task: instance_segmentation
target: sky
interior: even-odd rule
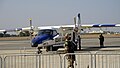
[[[55,25],[59,25],[72,24],[74,23],[73,19],[79,12],[81,15],[81,20],[82,24],[99,24],[108,23],[120,24],[120,0],[0,0],[0,29],[13,28],[24,27],[29,26],[29,18],[32,18],[33,26],[38,26]]]

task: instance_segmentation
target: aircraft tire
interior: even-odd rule
[[[30,46],[34,47],[37,47],[39,45],[35,43],[36,44]]]
[[[47,46],[46,49],[46,51],[52,51],[50,50],[51,46]]]
[[[58,47],[53,47],[53,51],[57,51],[58,49]]]
[[[46,47],[46,51],[57,51],[58,49],[58,47],[48,46]]]

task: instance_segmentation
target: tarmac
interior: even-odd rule
[[[120,38],[105,38],[104,47],[105,48],[100,48],[99,43],[99,39],[97,38],[93,38],[91,39],[82,39],[81,42],[82,42],[81,45],[82,49],[81,47],[81,51],[99,51],[104,50],[102,51],[109,50],[120,50]],[[23,51],[28,50],[29,52],[33,52],[37,51],[37,48],[32,48],[30,42],[30,40],[20,40],[18,41],[0,41],[0,54],[3,54],[7,52],[8,53],[9,52],[13,53],[11,52],[22,52],[20,51],[25,52]],[[58,49],[60,50],[64,50],[63,47],[62,49]],[[31,51],[29,51],[30,49]]]
[[[30,40],[19,40],[15,41],[15,40],[10,41],[6,40],[2,40],[1,42],[0,40],[0,54],[1,58],[5,58],[3,59],[7,61],[1,62],[0,60],[0,63],[2,63],[6,62],[6,68],[66,68],[65,66],[67,66],[66,62],[66,60],[64,64],[63,60],[64,62],[64,56],[65,56],[64,52],[64,48],[62,48],[57,51],[52,51],[46,52],[46,50],[44,49],[42,49],[43,52],[41,57],[39,56],[42,54],[38,54],[37,53],[37,48],[32,48],[30,44]],[[120,67],[118,63],[119,61],[115,61],[119,59],[120,59],[119,56],[117,57],[114,52],[115,51],[117,51],[117,54],[120,53],[120,38],[105,38],[104,47],[102,48],[100,48],[99,43],[99,39],[97,38],[85,38],[80,41],[82,42],[81,47],[82,47],[80,51],[75,51],[76,55],[77,63],[76,61],[77,65],[76,68],[87,68],[87,67],[91,68],[95,68],[94,65],[97,68],[110,68],[110,66],[113,68],[118,68]],[[100,51],[106,52],[106,51],[108,52],[113,51],[113,52],[109,57],[105,55],[97,55],[95,59],[94,55],[98,52],[102,52]],[[104,58],[108,60],[104,61],[106,60],[103,61]],[[112,58],[114,58],[113,60],[109,60]],[[46,54],[49,54],[47,55],[43,55]],[[96,61],[93,60],[97,59],[96,60]],[[91,55],[92,53],[92,57]],[[61,62],[59,62],[60,60]],[[62,62],[62,64],[60,63]],[[62,67],[60,66],[62,65]],[[112,67],[113,65],[114,67]],[[96,65],[95,64],[96,62]]]

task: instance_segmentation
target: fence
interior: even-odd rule
[[[118,51],[109,51],[105,52],[97,52],[95,55],[95,61],[96,65],[95,63],[95,68],[120,68],[120,52]]]
[[[24,55],[16,55],[6,56],[4,59],[4,68],[61,68],[61,61],[60,63],[61,60],[60,55],[56,54],[52,55],[54,54],[49,54],[35,55],[31,55],[28,54]]]
[[[0,68],[2,68],[2,57],[0,55]]]
[[[68,53],[70,54],[66,54],[64,57],[64,67],[62,68],[67,68],[68,64],[67,60],[68,61],[66,58],[69,56],[67,55],[75,55],[76,62],[75,60],[74,67],[77,68],[89,68],[87,67],[92,68],[93,68],[92,63],[92,55],[89,53]]]
[[[66,58],[68,54],[69,55],[75,55],[76,57],[76,62],[74,62],[78,64],[76,66],[74,63],[74,67],[77,68],[120,68],[120,53],[119,51],[115,51],[99,52],[94,53],[90,52],[82,52],[80,51],[79,53],[75,53],[63,54],[38,54],[40,55],[36,54],[24,54],[8,55],[3,58],[5,60],[2,60],[1,56],[0,59],[0,67],[3,68],[67,68],[68,63]]]

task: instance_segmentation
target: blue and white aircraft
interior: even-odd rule
[[[54,48],[51,49],[56,50],[60,47],[54,47],[53,46],[54,45],[63,43],[63,41],[57,42],[59,41],[55,42],[57,41],[55,40],[62,39],[62,37],[60,37],[59,32],[55,29],[66,28],[73,28],[76,26],[74,25],[63,25],[59,26],[47,26],[37,27],[38,31],[37,37],[36,35],[31,41],[32,44],[31,47],[48,47],[48,50],[50,50],[49,46],[52,46]],[[95,28],[110,27],[120,27],[120,24],[92,24],[88,25],[89,24],[85,25],[81,25],[81,29],[91,28]],[[5,32],[17,31],[21,31],[30,30],[30,27],[25,27],[27,28],[20,28],[12,29],[8,29],[0,30],[0,32],[4,32],[7,31]],[[32,26],[33,31],[34,29],[34,27]]]
[[[63,25],[61,26],[53,26],[39,27],[37,28],[41,28],[38,33],[38,34],[34,39],[33,37],[32,43],[33,48],[34,47],[38,47],[36,46],[40,47],[47,46],[51,46],[56,44],[63,43],[63,41],[57,42],[56,43],[56,39],[59,39],[57,38],[62,39],[62,36],[61,38],[59,34],[56,29],[55,31],[56,27],[57,29],[62,28],[73,28],[76,26],[74,25]],[[88,28],[96,28],[99,27],[97,28],[106,27],[120,27],[120,24],[93,24],[91,25],[81,25],[82,30],[83,29]],[[56,48],[53,48],[53,50],[56,50],[60,47]]]
[[[56,37],[60,36],[59,35],[56,30],[52,29],[42,29],[41,31],[40,29],[37,35],[37,36],[32,39],[32,47],[37,47],[39,43],[40,44],[41,44],[45,41],[50,40],[54,40]],[[44,44],[45,44],[45,43],[44,42]]]
[[[75,25],[66,25],[52,26],[47,26],[35,27],[38,29],[38,33],[37,36],[36,36],[31,40],[32,44],[31,46],[34,47],[48,47],[48,50],[50,50],[49,46],[50,47],[51,45],[53,50],[57,50],[59,48],[57,47],[54,48],[53,45],[60,44],[64,42],[62,41],[57,41],[60,40],[64,37],[60,37],[60,36],[56,29],[65,28],[75,28],[76,26],[75,27],[76,23]],[[77,27],[79,28],[80,26],[80,29],[93,28],[109,27],[120,27],[120,24],[89,24],[85,25],[79,24],[81,25]],[[32,26],[29,27],[23,28],[8,29],[6,29],[0,30],[0,32],[7,32],[16,31],[20,31],[29,30],[27,31],[33,30],[36,28]],[[31,23],[31,20],[30,21]]]

